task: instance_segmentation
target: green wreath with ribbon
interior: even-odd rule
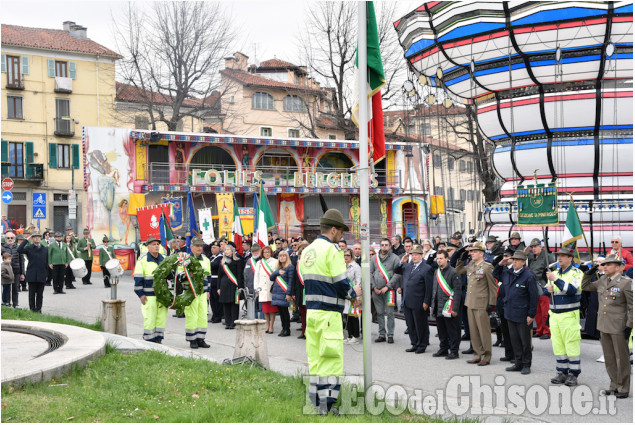
[[[161,304],[170,309],[174,309],[178,314],[182,314],[185,308],[191,304],[198,296],[204,296],[204,270],[197,258],[184,253],[180,253],[177,255],[172,255],[164,259],[153,273],[153,286],[157,300]],[[183,282],[183,293],[177,296],[169,289],[167,281],[172,276],[176,276],[176,271],[179,266],[182,266],[185,273],[186,281]]]

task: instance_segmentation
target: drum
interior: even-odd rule
[[[76,258],[69,263],[69,265],[72,271],[75,278],[80,279],[86,276],[88,273],[84,260],[80,258]]]
[[[124,271],[119,260],[115,258],[108,261],[105,266],[109,273],[110,273],[111,277],[118,277],[123,275]]]

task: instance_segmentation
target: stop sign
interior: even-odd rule
[[[9,191],[13,188],[14,184],[13,180],[10,178],[6,178],[2,180],[2,189],[5,190]]]

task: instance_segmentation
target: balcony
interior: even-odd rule
[[[72,79],[68,77],[55,77],[55,92],[60,93],[72,93]]]
[[[6,88],[9,89],[20,90],[24,90],[24,81],[22,80],[12,80],[14,81],[7,80]]]
[[[66,117],[60,118],[55,118],[55,129],[54,133],[56,136],[69,137],[73,137],[75,133],[74,128],[75,123],[73,119]]]
[[[445,206],[446,210],[464,211],[465,207],[465,201],[463,200],[450,200],[446,199],[445,202]]]
[[[2,162],[2,170],[3,176],[7,176],[17,181],[41,183],[44,179],[44,164],[18,164],[7,162]]]

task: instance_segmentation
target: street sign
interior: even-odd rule
[[[46,193],[42,192],[36,192],[32,193],[32,200],[33,198],[32,204],[34,207],[39,206],[46,206]]]
[[[69,211],[69,220],[75,220],[77,218],[76,215],[76,210],[74,209],[70,210]]]
[[[2,189],[6,191],[10,191],[14,187],[14,183],[12,179],[10,178],[6,178],[2,180]]]
[[[74,209],[76,208],[77,202],[76,194],[74,190],[69,190],[68,197],[68,205],[69,209]]]
[[[36,219],[46,219],[46,207],[44,206],[38,207],[34,206],[33,209],[33,218]]]
[[[2,194],[2,200],[4,203],[9,204],[13,199],[13,197],[12,192],[8,191],[7,191]]]

